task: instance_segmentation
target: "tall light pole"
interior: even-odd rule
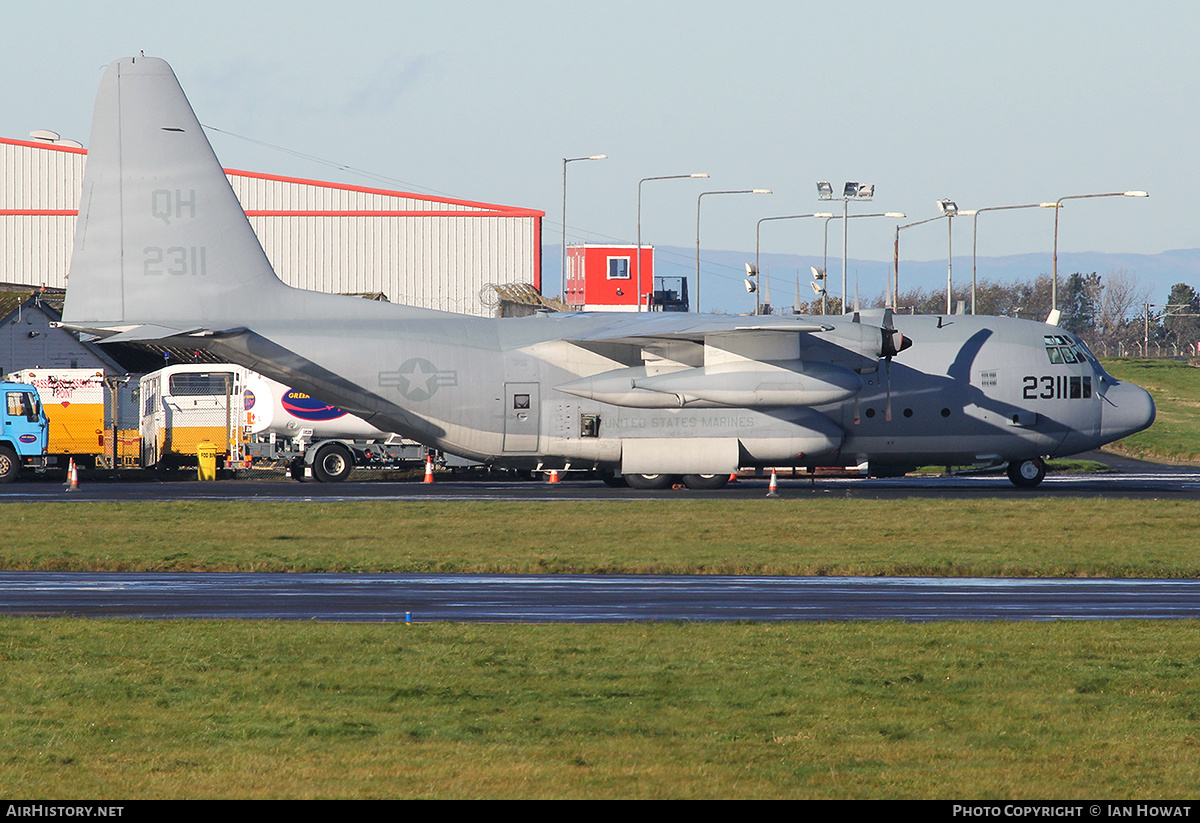
[[[941,199],[937,204],[948,222],[948,264],[947,287],[947,302],[946,315],[952,314],[952,226],[953,218],[959,213],[956,203],[948,199]]]
[[[848,219],[883,217],[903,219],[907,214],[898,212],[889,212],[887,213],[878,213],[854,215],[844,215],[840,217],[832,214],[818,215],[825,217],[823,253],[823,264],[822,273],[827,274],[827,260],[828,226],[831,219]],[[843,295],[842,312],[846,312],[847,306]],[[845,265],[843,265],[843,289],[845,289]],[[822,314],[824,314],[824,294],[823,297],[823,309]],[[845,234],[843,230],[843,241]]]
[[[565,284],[566,231],[567,177],[567,167],[569,163],[586,160],[599,160],[608,159],[606,154],[569,158],[563,158],[562,216],[562,235],[560,273],[560,299],[566,303]]]
[[[762,223],[769,221],[809,218],[828,218],[834,215],[827,213],[814,213],[812,214],[792,215],[765,217],[757,221],[756,226],[756,248],[754,270],[755,276],[759,276],[760,268],[760,234]],[[756,317],[759,313],[759,293],[756,287],[755,312]]]
[[[842,248],[842,305],[844,310],[847,304],[846,296],[847,288],[847,232],[848,204],[849,200],[869,201],[873,198],[874,184],[861,184],[857,182],[845,182],[841,198],[834,198],[831,184],[826,181],[817,181],[818,196],[819,200],[828,200],[841,199],[843,203]]]
[[[1056,203],[1038,203],[982,208],[971,211],[960,211],[958,216],[973,216],[972,280],[971,285],[971,314],[976,315],[977,259],[977,237],[978,215],[983,212],[997,210],[1006,210],[1032,208],[1056,208]]]
[[[944,214],[936,217],[929,218],[904,225],[897,225],[895,230],[894,251],[894,265],[892,303],[893,310],[898,310],[898,276],[899,272],[898,268],[899,254],[899,234],[900,230],[909,228],[942,219],[947,216]]]
[[[753,189],[751,190],[738,190],[702,192],[697,199],[696,242],[696,310],[698,314],[701,310],[700,253],[701,204],[703,196],[714,195],[755,194],[773,194],[771,189]]]
[[[636,264],[637,274],[636,278],[638,293],[638,312],[642,311],[643,300],[648,303],[650,293],[644,292],[641,274],[642,244],[641,237],[641,187],[644,182],[655,180],[682,179],[694,178],[699,179],[706,179],[710,176],[706,173],[695,173],[689,174],[646,177],[639,180],[638,187],[637,216],[637,260]],[[651,294],[653,290],[653,284],[651,284]]]
[[[1146,191],[1132,191],[1092,194],[1065,196],[1057,200],[1053,205],[1055,213],[1054,247],[1053,258],[1052,291],[1052,311],[1057,310],[1057,257],[1059,213],[1064,200],[1119,196],[1130,197],[1149,197]]]

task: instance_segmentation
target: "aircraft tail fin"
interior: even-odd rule
[[[276,291],[288,289],[276,276],[170,66],[161,59],[141,56],[116,60],[105,71],[97,97],[63,317],[64,325],[104,334],[123,331],[127,336],[143,323],[159,337],[167,330],[226,329],[238,305],[269,299]]]

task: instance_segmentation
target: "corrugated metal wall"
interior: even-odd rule
[[[82,182],[84,154],[81,150],[29,144],[0,142],[0,281],[25,285],[64,288],[73,243],[77,209]]]
[[[541,211],[243,172],[230,171],[230,180],[279,277],[292,286],[335,293],[381,292],[392,302],[480,315],[491,315],[495,297],[485,293],[489,284],[528,284],[540,287]],[[0,139],[0,282],[65,288],[85,158],[83,152]]]

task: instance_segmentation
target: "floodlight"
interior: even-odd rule
[[[817,184],[818,195],[819,199],[831,199],[833,195],[832,185],[826,181],[819,181]]]
[[[938,207],[945,216],[952,217],[958,213],[958,208],[954,201],[948,199],[938,200],[937,203]]]

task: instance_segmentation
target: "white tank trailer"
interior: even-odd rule
[[[248,437],[245,453],[249,460],[287,461],[291,477],[301,481],[310,476],[321,482],[339,482],[346,479],[355,467],[381,468],[411,468],[425,460],[426,451],[423,446],[393,433],[383,431],[352,414],[251,371],[247,371],[244,384],[243,406]]]

